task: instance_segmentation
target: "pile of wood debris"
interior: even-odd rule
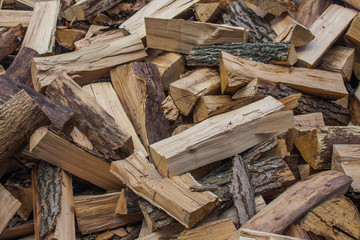
[[[0,79],[0,204],[0,239],[103,239],[212,239],[217,240],[234,239],[310,239],[360,239],[359,193],[360,189],[360,91],[357,87],[360,77],[360,0],[354,0],[129,0],[2,0],[0,14],[0,61],[2,68]]]

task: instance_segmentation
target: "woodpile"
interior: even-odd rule
[[[360,240],[360,0],[64,0],[1,0],[0,8],[0,239],[54,240],[161,239],[196,240],[206,239],[225,240],[326,240]]]

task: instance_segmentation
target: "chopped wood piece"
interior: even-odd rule
[[[282,159],[291,155],[289,151],[287,149],[286,140],[284,139],[278,139],[277,144],[275,147],[265,152],[260,156],[264,157],[271,156],[276,156]]]
[[[301,136],[295,140],[295,144],[297,148],[300,152],[305,161],[310,164],[310,166],[316,170],[330,169],[331,160],[333,147],[333,144],[360,144],[360,129],[356,127],[350,126],[345,127],[341,126],[332,127],[328,126],[315,129],[303,136]]]
[[[33,13],[32,11],[18,10],[3,10],[3,8],[0,12],[0,27],[5,28],[15,27],[20,24],[24,27],[28,27],[30,22],[31,17]]]
[[[138,240],[157,240],[168,239],[174,237],[174,235],[184,230],[184,227],[180,224],[177,224],[165,229],[153,232],[152,233],[142,237],[138,238]]]
[[[58,29],[55,36],[58,43],[59,44],[64,47],[68,49],[73,50],[75,46],[74,47],[74,42],[79,40],[83,38],[85,36],[86,32],[82,30],[72,28],[74,29]]]
[[[219,240],[224,240],[231,236],[236,230],[236,229],[231,219],[224,219],[226,220],[221,220],[203,224],[199,226],[196,228],[189,230],[184,230],[177,239],[178,240],[204,240],[208,239]]]
[[[161,108],[164,114],[165,118],[169,120],[170,121],[176,121],[178,118],[180,114],[180,112],[178,108],[176,106],[171,96],[172,95],[168,95],[162,102],[161,104]]]
[[[123,228],[118,228],[120,229],[111,230],[111,232],[120,237],[124,237],[128,234],[126,230]]]
[[[104,0],[100,1],[94,0],[81,0],[64,11],[61,15],[63,17],[70,22],[75,16],[76,20],[88,20],[93,17],[94,17],[98,14],[111,8],[123,0]]]
[[[278,111],[282,109],[283,105],[271,97],[268,97],[261,100],[238,109],[218,115],[204,121],[181,133],[151,145],[150,148],[150,153],[155,165],[163,176],[172,176],[184,173],[198,168],[207,164],[227,158],[246,150],[267,139],[273,137],[273,134],[255,134],[255,127],[259,121],[253,121],[267,115]],[[285,131],[292,122],[289,118],[287,124],[283,125]],[[279,119],[275,119],[274,126]],[[195,154],[197,161],[193,161]],[[235,145],[229,144],[229,142],[236,143]]]
[[[112,238],[114,235],[115,234],[109,231],[106,232],[102,233],[97,236],[95,240],[107,240],[112,239]]]
[[[306,45],[297,49],[298,65],[300,66],[312,68],[317,64],[320,59],[331,46],[348,26],[352,20],[357,14],[357,11],[347,8],[341,6],[336,4],[332,4],[308,29],[313,33],[315,37],[313,41]]]
[[[20,239],[20,237],[23,237],[34,234],[34,224],[32,223],[25,223],[27,224],[17,225],[19,226],[10,227],[6,228],[2,233],[0,237],[1,240],[8,239]]]
[[[89,139],[88,139],[86,135],[81,132],[77,127],[74,127],[73,131],[70,134],[71,137],[74,142],[86,148],[94,151],[95,149],[93,145]]]
[[[111,172],[130,187],[135,193],[166,212],[186,227],[190,228],[207,215],[217,204],[217,197],[213,194],[209,192],[191,192],[188,186],[199,185],[192,177],[190,174],[185,174],[181,176],[177,176],[170,178],[163,178],[157,171],[154,165],[150,164],[146,158],[139,152],[138,152],[123,160],[118,161],[111,163]]]
[[[300,127],[303,126],[317,127],[321,127],[325,126],[323,115],[321,112],[316,113],[306,114],[298,115],[294,116],[295,125]]]
[[[139,238],[147,235],[152,233],[152,231],[148,226],[145,219],[144,218],[141,225],[141,229],[139,234]]]
[[[235,26],[242,27],[249,29],[248,40],[253,43],[260,42],[272,42],[275,37],[277,36],[275,32],[271,29],[270,25],[261,18],[255,12],[245,5],[243,1],[238,1],[230,5],[228,11],[230,12],[227,14],[223,14],[222,18],[225,23],[231,26]]]
[[[180,52],[178,53],[188,54],[193,47],[206,45],[223,44],[238,42],[247,42],[248,34],[248,30],[241,27],[235,27],[224,25],[187,21],[180,19],[145,18],[146,34],[146,41],[148,47],[162,50]]]
[[[240,225],[244,224],[255,215],[255,207],[254,192],[250,182],[250,175],[246,164],[243,159],[238,155],[233,156],[232,178],[232,182],[230,191],[233,195],[233,199],[234,205],[236,209],[239,220]]]
[[[296,16],[296,21],[308,28],[314,23],[316,19],[318,19],[323,12],[330,6],[333,1],[331,0],[302,0],[298,9],[297,18]]]
[[[360,49],[360,36],[358,30],[359,32],[360,24],[360,15],[358,14],[351,23],[350,27],[349,28],[345,34],[344,37],[347,44],[353,47],[359,51]]]
[[[17,213],[21,218],[22,220],[27,221],[33,209],[33,207],[32,186],[30,186],[26,188],[25,186],[21,186],[20,184],[12,182],[8,180],[5,185],[6,189],[17,199],[21,202],[21,206],[17,212]]]
[[[287,124],[289,128],[296,126],[294,124],[294,118],[293,111],[281,111],[277,113],[270,114],[261,118],[258,122],[255,130],[257,135],[258,134],[266,134],[280,132],[284,129],[283,126]],[[272,124],[276,121],[274,120],[278,120],[277,124],[275,125]],[[289,122],[290,119],[291,125]]]
[[[161,82],[160,74],[156,65],[152,63],[136,62],[111,69],[110,74],[112,83],[117,94],[127,114],[130,118],[145,147],[148,148],[149,144],[159,141],[170,136],[170,122],[165,118],[160,106],[165,97]]]
[[[76,127],[85,134],[98,150],[107,158],[113,160],[118,160],[126,157],[133,153],[133,144],[131,136],[125,132],[120,127],[115,121],[101,106],[92,95],[91,95],[77,84],[65,73],[57,77],[57,79],[53,80],[46,90],[46,95],[58,102],[74,110],[77,116]]]
[[[309,164],[302,164],[304,165],[299,165],[298,167],[300,178],[303,179],[311,175],[312,175],[311,172],[311,168]]]
[[[150,17],[154,17],[166,19],[171,19],[175,17],[194,5],[200,0],[176,0],[178,1],[170,0],[152,0],[152,1],[123,23],[122,23],[120,27],[125,29],[132,34],[137,34],[140,38],[144,38],[146,36],[145,23],[145,18]]]
[[[282,83],[288,86],[301,91],[319,96],[336,100],[345,96],[348,94],[345,88],[341,74],[337,73],[314,69],[310,70],[305,68],[290,68],[285,66],[269,65],[248,60],[223,52],[222,51],[220,61],[220,68],[222,93],[227,92],[233,93],[251,81],[257,78],[278,83]]]
[[[33,59],[32,72],[33,83],[35,90],[44,92],[46,87],[63,72],[67,73],[71,76],[74,76],[75,81],[79,84],[83,84],[96,79],[107,74],[110,68],[114,66],[132,61],[140,60],[146,57],[146,53],[140,39],[135,35],[130,35],[130,36],[104,44],[99,43],[77,51],[58,55]]]
[[[213,191],[220,190],[219,186],[217,185],[205,185],[201,186],[190,186],[190,190],[193,192],[198,192],[209,191]]]
[[[218,2],[214,2],[212,3],[198,3],[194,5],[195,15],[197,19],[201,22],[215,22],[222,12],[223,8],[223,6]]]
[[[285,106],[284,110],[292,110],[299,106],[299,100],[301,97],[301,93],[296,93],[298,94],[291,94],[284,98],[278,100],[283,103]]]
[[[324,171],[300,181],[288,188],[287,190],[274,200],[245,224],[242,227],[242,229],[250,229],[280,234],[293,222],[316,205],[329,198],[337,194],[344,194],[352,181],[350,177],[335,171]],[[282,207],[286,204],[286,210]]]
[[[117,96],[115,91],[110,83],[105,82],[103,83],[97,83],[89,84],[83,87],[86,90],[91,94],[102,107],[106,110],[109,115],[113,117],[116,123],[120,126],[123,131],[129,135],[131,135],[134,146],[134,152],[141,151],[145,156],[149,156],[146,150],[141,142],[139,137],[136,132],[134,127],[126,113],[124,108]]]
[[[274,40],[274,42],[289,41],[293,42],[294,46],[297,47],[303,46],[307,44],[313,40],[314,36],[311,31],[304,26],[300,24],[295,20],[293,18],[286,14],[285,14],[278,17],[271,21],[271,24],[272,28],[278,35]]]
[[[21,83],[28,86],[28,87],[33,88],[33,85],[31,75],[31,63],[33,58],[36,57],[40,57],[40,54],[36,51],[35,50],[30,48],[25,47],[20,50],[20,51],[7,69],[6,72],[6,76],[12,79],[17,82]]]
[[[194,66],[219,66],[219,60],[221,51],[226,52],[235,56],[241,57],[246,59],[264,63],[268,63],[284,65],[291,65],[296,64],[297,58],[294,46],[291,42],[282,42],[280,43],[236,43],[221,45],[213,45],[209,46],[195,47],[192,49],[187,57],[187,65]]]
[[[34,226],[36,239],[64,239],[75,240],[75,231],[74,208],[72,182],[72,178],[70,174],[59,168],[45,162],[41,162],[38,167],[35,168],[32,173],[33,193],[33,204]]]
[[[192,127],[193,126],[195,125],[193,124],[183,124],[179,126],[175,128],[176,129],[172,132],[172,136],[176,135]]]
[[[28,137],[38,128],[50,124],[50,120],[44,113],[36,102],[23,90],[21,90],[12,98],[0,106],[0,127],[2,133],[0,136],[0,153],[1,165],[4,166],[9,165],[10,158],[25,147],[28,142]]]
[[[220,77],[219,73],[215,70],[207,68],[202,68],[191,73],[187,76],[176,81],[170,84],[169,92],[176,106],[181,113],[186,116],[190,115],[192,110],[199,98],[203,95],[209,95],[214,94],[218,92],[220,88]]]
[[[139,208],[138,202],[141,198],[136,195],[133,191],[128,188],[124,188],[123,190],[122,188],[120,195],[115,211],[116,214],[123,215],[138,213],[142,212],[141,211],[140,206]]]
[[[342,74],[344,81],[350,81],[352,74],[355,56],[355,49],[339,46],[335,46],[331,48],[320,58],[319,63],[319,68],[322,69],[330,71],[339,72]]]
[[[0,222],[0,233],[2,233],[5,228],[10,220],[15,215],[17,210],[20,208],[21,204],[17,199],[13,196],[0,184],[0,202],[2,203],[2,207],[0,209],[0,217],[1,215]]]
[[[133,223],[140,222],[142,219],[142,214],[118,215],[115,214],[116,205],[120,195],[120,192],[114,192],[101,195],[89,195],[75,196],[74,199],[75,212],[78,226],[81,233],[86,234],[113,229]]]
[[[347,239],[351,240],[360,238],[360,216],[358,210],[351,200],[343,196],[335,196],[330,199],[324,202],[318,206],[314,208],[302,219],[301,223],[301,227],[318,235],[328,237],[335,240],[339,239]]]
[[[295,237],[305,240],[322,240],[322,238],[317,236],[314,234],[310,232],[305,231],[303,228],[302,229],[300,225],[298,222],[294,224],[290,224],[288,228],[284,231],[284,234],[288,236]]]
[[[31,19],[21,46],[22,48],[26,47],[31,48],[38,52],[40,55],[45,54],[52,53],[55,45],[55,35],[57,19],[60,9],[60,0],[46,0],[44,1],[38,1],[35,3]]]
[[[360,145],[354,144],[334,144],[333,147],[331,169],[344,173],[347,175],[352,177],[354,181],[351,184],[349,191],[354,192],[360,192],[360,177],[358,169],[360,164],[360,157],[359,153]]]
[[[263,141],[253,147],[241,154],[241,156],[248,164],[255,160],[258,160],[261,156],[264,153],[269,151],[273,149],[277,146],[278,142],[277,137],[273,137],[273,138]]]
[[[289,12],[289,13],[293,12],[297,12],[298,10],[294,2],[290,0],[246,0],[253,4],[257,6],[261,9],[276,16],[280,16],[283,12]]]
[[[158,55],[150,55],[146,60],[155,64],[158,66],[161,77],[163,89],[166,91],[169,89],[169,85],[173,82],[179,79],[181,74],[184,72],[184,66],[185,64],[182,55],[172,52],[168,52]]]
[[[276,240],[303,240],[300,238],[290,237],[282,235],[265,232],[258,231],[247,229],[243,229],[241,228],[229,238],[227,239],[230,240],[265,240],[269,239]]]
[[[67,171],[76,176],[107,190],[112,190],[121,189],[124,185],[119,181],[109,172],[110,164],[103,159],[69,142],[45,128],[39,128],[30,138],[30,151],[33,155],[59,167]]]
[[[23,28],[21,24],[9,29],[5,32],[0,35],[0,61],[1,61],[6,57],[14,52],[20,44],[22,40],[23,36],[25,32],[25,28]]]
[[[82,48],[90,46],[95,44],[102,43],[100,44],[110,43],[114,40],[118,39],[123,38],[125,37],[124,32],[120,29],[115,29],[113,30],[107,31],[100,33],[95,36],[87,37],[87,35],[82,39],[78,40],[79,41],[74,42],[75,49],[78,50],[82,49]],[[87,34],[90,32],[88,30],[88,32]],[[103,29],[104,27],[100,28]]]

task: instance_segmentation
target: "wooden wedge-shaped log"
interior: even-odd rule
[[[217,196],[209,192],[191,192],[189,188],[190,186],[199,185],[192,177],[190,173],[170,178],[163,178],[157,171],[154,165],[149,163],[147,159],[139,152],[138,152],[123,160],[118,161],[111,163],[111,172],[123,182],[127,184],[135,193],[148,201],[152,204],[160,208],[178,221],[187,228],[191,228],[193,226],[206,216],[216,205],[218,201]]]
[[[57,239],[61,240],[64,239],[75,240],[75,228],[73,192],[72,185],[72,179],[71,174],[46,162],[42,162],[32,171],[33,195],[33,205],[34,225],[36,239],[42,239],[46,240],[51,239]]]
[[[307,231],[310,231],[318,235],[331,238],[337,240],[347,240],[360,239],[360,215],[356,207],[353,202],[349,199],[343,196],[334,196],[311,210],[301,221],[301,227]]]
[[[170,123],[164,116],[160,106],[162,101],[166,98],[161,83],[160,72],[154,63],[136,62],[111,69],[110,74],[111,79],[114,89],[122,104],[127,114],[131,120],[137,133],[140,137],[145,147],[148,148],[149,144],[159,141],[170,136]]]
[[[17,11],[11,10],[6,10],[2,9],[0,12],[0,27],[5,28],[15,27],[16,26],[20,24],[24,27],[28,27],[29,25],[32,14],[32,11],[20,10],[15,10]]]
[[[256,130],[259,122],[257,120],[269,114],[278,112],[285,106],[271,97],[268,97],[256,102],[235,110],[215,116],[200,123],[179,134],[150,145],[150,153],[156,167],[163,176],[175,176],[198,168],[203,166],[235,155],[244,151],[269,138],[273,137],[277,133],[261,134],[256,134]],[[284,125],[282,130],[286,130],[293,125],[293,116],[290,112],[287,116],[282,116]],[[273,128],[279,119],[279,117],[273,123]],[[228,144],[235,141],[238,144]],[[194,156],[196,160],[194,163]]]
[[[233,93],[254,79],[258,78],[264,80],[271,81],[277,83],[282,83],[292,88],[311,94],[336,100],[345,96],[348,94],[345,88],[341,74],[337,73],[320,70],[311,70],[304,68],[291,68],[284,66],[265,64],[252,61],[223,52],[222,51],[220,61],[221,87],[222,93]]]
[[[330,169],[333,147],[334,144],[360,144],[360,128],[353,126],[335,126],[333,127],[329,126],[318,128],[313,130],[305,135],[301,136],[295,140],[295,144],[297,148],[300,152],[306,162],[310,164],[310,166],[316,170]]]
[[[126,157],[132,154],[134,150],[133,142],[131,136],[121,128],[115,121],[97,101],[93,96],[83,89],[65,73],[57,77],[57,79],[53,80],[46,90],[46,95],[58,102],[74,110],[77,116],[76,127],[85,134],[98,150],[107,158],[113,160],[118,160]]]
[[[316,37],[310,43],[304,46],[297,49],[298,62],[299,66],[311,68],[315,67],[319,60],[343,32],[348,26],[358,13],[356,10],[345,8],[341,6],[336,4],[332,4],[311,26],[309,29],[314,35]]]
[[[131,35],[124,38],[118,39],[106,44],[95,44],[77,51],[58,55],[33,59],[32,72],[32,77],[35,90],[44,92],[46,87],[60,74],[63,72],[67,73],[74,78],[77,83],[82,84],[96,79],[107,74],[111,67],[132,61],[141,60],[147,56],[141,41],[136,35]]]
[[[106,190],[114,190],[123,188],[124,185],[109,172],[110,168],[110,164],[100,157],[80,147],[73,144],[45,128],[38,128],[30,138],[30,152],[35,156],[65,170],[72,174]]]
[[[151,48],[177,52],[185,54],[188,54],[193,47],[208,45],[223,44],[241,42],[247,42],[248,34],[248,29],[237,27],[207,23],[187,21],[180,19],[145,18],[146,34],[146,38],[147,46]]]
[[[115,214],[116,205],[118,200],[120,196],[120,192],[113,192],[100,195],[91,195],[75,196],[74,201],[75,213],[80,232],[83,234],[93,233],[107,230],[114,229],[133,223],[140,222],[142,219],[142,213],[123,215],[119,215]]]
[[[171,19],[175,17],[191,7],[200,0],[176,0],[178,1],[170,0],[153,0],[145,6],[135,14],[129,18],[123,23],[122,23],[120,27],[125,29],[132,34],[137,34],[140,38],[144,38],[146,36],[145,23],[145,17],[153,17],[167,19]]]
[[[188,116],[191,112],[193,108],[198,100],[202,95],[207,95],[216,94],[220,89],[220,76],[218,71],[211,69],[207,68],[203,68],[197,70],[182,78],[170,84],[169,92],[176,106],[183,115]]]
[[[10,220],[11,220],[16,213],[16,211],[20,208],[21,204],[19,201],[0,184],[0,200],[3,206],[0,210],[0,217],[1,215],[0,222],[0,233],[2,233],[5,228]]]
[[[297,220],[308,211],[316,205],[333,196],[339,194],[344,194],[352,181],[351,177],[345,175],[341,173],[333,171],[324,171],[304,179],[291,186],[283,193],[269,204],[240,228],[245,229],[249,229],[267,232],[280,234],[293,222]],[[286,209],[283,209],[284,204],[288,204]]]

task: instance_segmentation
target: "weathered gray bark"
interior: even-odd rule
[[[272,30],[271,26],[267,23],[252,10],[245,5],[242,0],[233,3],[229,8],[229,14],[224,14],[222,18],[225,23],[230,25],[235,26],[243,27],[249,29],[249,33],[248,40],[250,42],[272,42],[275,37],[278,35]]]
[[[149,228],[153,231],[155,231],[163,229],[175,223],[176,223],[175,219],[170,216],[164,211],[154,206],[150,203],[144,199],[140,199],[138,202],[142,212],[144,216],[144,218],[147,223]]]
[[[284,42],[274,43],[236,43],[221,45],[216,45],[196,47],[192,49],[187,57],[187,65],[192,66],[219,66],[219,59],[221,51],[226,52],[235,56],[241,57],[246,59],[263,63],[268,63],[286,61],[290,52],[291,42]]]

